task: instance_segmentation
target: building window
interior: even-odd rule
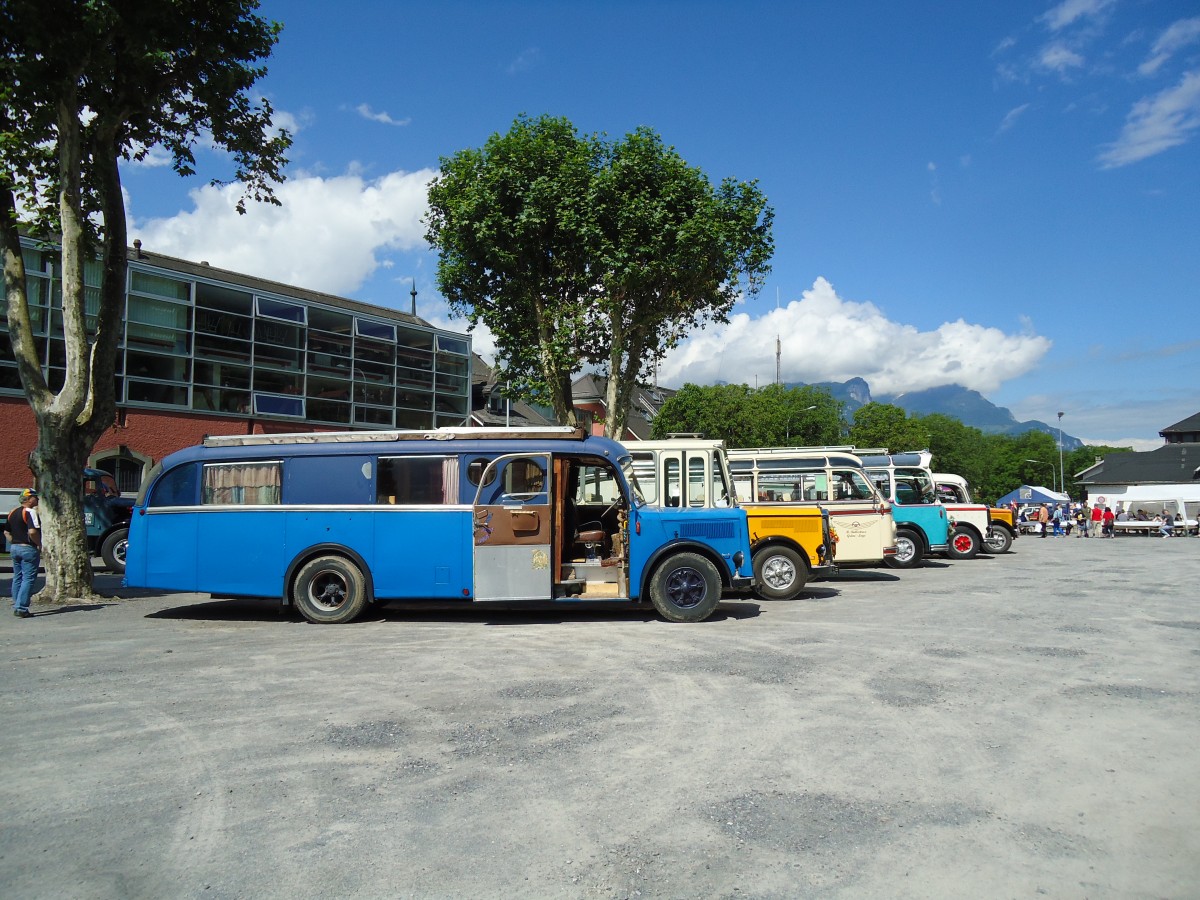
[[[263,297],[257,297],[257,314],[261,317],[276,319],[301,324],[306,324],[305,307],[297,304],[284,302]]]
[[[304,400],[300,397],[261,393],[256,391],[253,395],[253,412],[258,415],[270,415],[303,418],[304,414]]]
[[[395,343],[396,339],[396,329],[395,325],[368,320],[360,318],[355,318],[357,336],[379,339]]]

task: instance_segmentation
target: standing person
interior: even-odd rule
[[[1053,533],[1055,537],[1062,536],[1063,532],[1062,527],[1062,518],[1063,514],[1061,504],[1056,504],[1052,515]]]
[[[1103,519],[1103,507],[1098,503],[1091,509],[1091,530],[1093,535],[1097,537],[1102,537]]]
[[[1039,526],[1040,535],[1043,539],[1047,537],[1048,528],[1050,519],[1050,515],[1046,504],[1042,504],[1037,514]]]
[[[12,588],[13,614],[21,619],[31,617],[30,601],[40,565],[41,545],[40,520],[37,513],[38,495],[34,489],[24,489],[20,495],[20,505],[9,512],[5,530],[11,546],[11,557],[13,568]]]
[[[1088,537],[1088,527],[1090,519],[1089,512],[1085,504],[1081,503],[1075,514],[1075,521],[1077,529],[1075,538]]]
[[[1113,538],[1115,535],[1114,528],[1115,516],[1110,506],[1105,506],[1103,514],[1103,530],[1106,537]]]

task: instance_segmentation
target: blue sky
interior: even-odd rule
[[[566,116],[581,130],[617,137],[646,124],[711,178],[757,179],[775,210],[776,255],[767,288],[739,305],[730,324],[699,332],[660,368],[661,383],[774,380],[776,335],[780,336],[784,381],[867,379],[877,394],[960,382],[1025,419],[1042,418],[1089,442],[1153,448],[1158,430],[1200,410],[1200,5],[1180,0],[1067,0],[1063,2],[507,2],[443,3],[265,0],[261,12],[285,25],[261,89],[295,139],[280,209],[258,207],[237,218],[234,191],[205,185],[228,171],[227,159],[201,152],[199,177],[179,180],[155,157],[124,170],[132,232],[150,249],[386,306],[408,309],[415,278],[420,316],[457,330],[434,286],[436,258],[422,239],[426,184],[443,156],[483,143],[522,113]],[[488,357],[490,337],[476,332],[475,348]]]

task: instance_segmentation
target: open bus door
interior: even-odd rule
[[[554,596],[553,585],[555,567],[552,541],[553,529],[551,453],[505,454],[491,461],[481,473],[473,506],[473,556],[474,600],[482,601],[548,600]]]

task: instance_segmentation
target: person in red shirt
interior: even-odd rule
[[[1111,507],[1105,506],[1103,516],[1103,527],[1105,535],[1110,538],[1114,537],[1114,533],[1113,524],[1116,519]]]
[[[1094,536],[1099,537],[1103,537],[1103,523],[1104,513],[1103,508],[1098,502],[1091,508],[1091,529]]]

